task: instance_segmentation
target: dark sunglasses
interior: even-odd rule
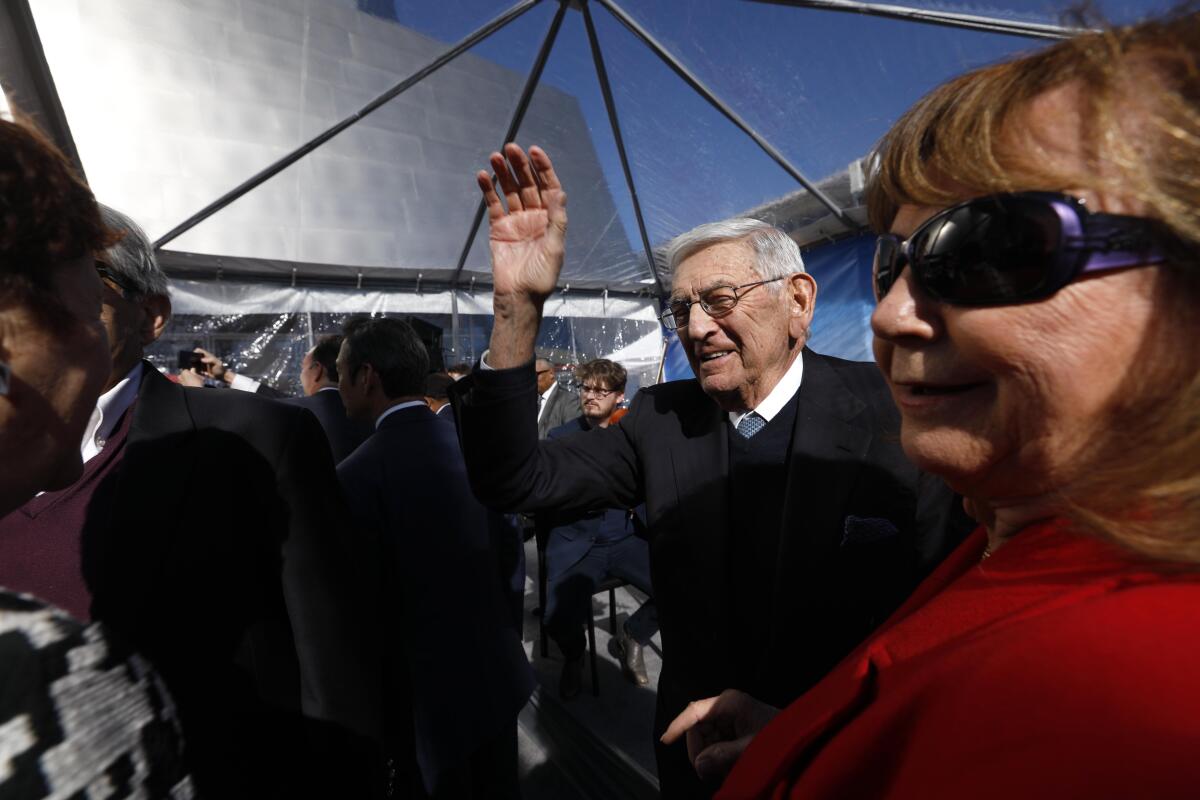
[[[1165,259],[1160,244],[1166,235],[1149,219],[1089,212],[1081,200],[1061,193],[1024,192],[976,198],[943,210],[926,221],[905,240],[891,234],[879,236],[874,256],[873,278],[876,301],[883,299],[906,266],[912,268],[913,281],[931,298],[950,305],[979,306],[1027,302],[1047,298],[1082,274],[1159,263]]]
[[[94,263],[97,272],[100,276],[102,280],[107,281],[123,298],[128,299],[132,295],[137,294],[137,290],[118,278],[114,274],[106,263],[97,259]]]

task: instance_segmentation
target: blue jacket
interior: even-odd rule
[[[634,529],[628,510],[610,508],[595,510],[582,515],[577,514],[567,517],[551,514],[546,516],[545,524],[550,529],[546,545],[547,558],[558,570],[565,569],[583,558],[597,541],[617,541],[634,534]],[[584,417],[581,416],[549,431],[547,439],[557,439],[591,431]]]
[[[337,473],[353,514],[376,541],[384,593],[377,630],[386,637],[392,676],[403,676],[388,695],[394,707],[386,710],[394,723],[411,709],[417,760],[427,789],[432,790],[440,773],[463,766],[466,758],[483,744],[515,726],[517,715],[531,694],[534,682],[506,596],[503,550],[521,545],[517,533],[496,514],[490,514],[472,495],[454,427],[438,419],[426,406],[395,411],[381,422],[378,430],[338,467]]]

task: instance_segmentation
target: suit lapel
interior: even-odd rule
[[[679,588],[695,597],[695,619],[702,620],[703,636],[711,641],[707,657],[725,664],[729,651],[728,634],[730,630],[729,597],[730,578],[728,552],[730,536],[730,516],[728,490],[729,470],[729,448],[725,413],[697,388],[698,401],[680,419],[683,437],[669,448],[675,479],[680,524],[669,526],[677,531],[672,542],[663,542],[661,563],[688,564],[688,569],[671,570],[677,574],[686,574],[691,585]],[[723,665],[714,670],[702,670],[720,675],[728,674]]]
[[[105,542],[101,555],[105,562],[104,574],[111,576],[141,576],[124,586],[108,585],[123,595],[134,592],[150,597],[153,590],[147,576],[161,576],[176,537],[169,535],[179,514],[191,513],[197,490],[204,485],[195,477],[194,437],[195,425],[187,406],[185,391],[213,391],[205,389],[186,390],[163,377],[147,363],[138,396],[122,463],[109,480],[116,480],[111,517],[108,521],[97,520],[94,534]]]

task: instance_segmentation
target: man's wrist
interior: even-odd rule
[[[515,297],[494,297],[494,323],[488,351],[488,365],[496,369],[505,369],[520,366],[533,360],[535,343],[541,320],[542,304],[527,296]]]

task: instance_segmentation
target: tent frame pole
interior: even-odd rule
[[[824,206],[849,230],[860,230],[863,226],[851,218],[846,211],[839,206],[797,168],[777,149],[721,99],[671,53],[612,0],[593,0],[601,5],[638,38],[699,95],[750,138],[773,160]]]
[[[559,7],[550,25],[518,101],[502,142],[501,148],[515,137],[523,120],[555,42],[570,0],[559,0]],[[472,224],[451,279],[451,285],[456,287],[460,281],[462,272],[477,235],[486,210],[485,201],[481,198],[478,203]]]
[[[760,3],[852,13],[895,19],[911,22],[1042,39],[1063,39],[1091,31],[1087,28],[1074,28],[1058,25],[1007,20],[987,16],[862,2],[855,0],[752,0]]]
[[[661,299],[665,297],[665,293],[652,248],[650,244],[638,194],[627,156],[617,112],[602,53],[588,4],[584,2],[582,9],[587,35],[598,79],[627,188],[631,197],[632,205],[650,273],[654,281],[657,296]]]
[[[209,204],[156,240],[152,246],[157,250],[240,198],[330,140],[363,118],[414,86],[478,43],[504,27],[538,4],[542,0],[522,0],[515,5],[478,29],[444,52],[424,67],[369,102],[356,112],[322,132]]]

